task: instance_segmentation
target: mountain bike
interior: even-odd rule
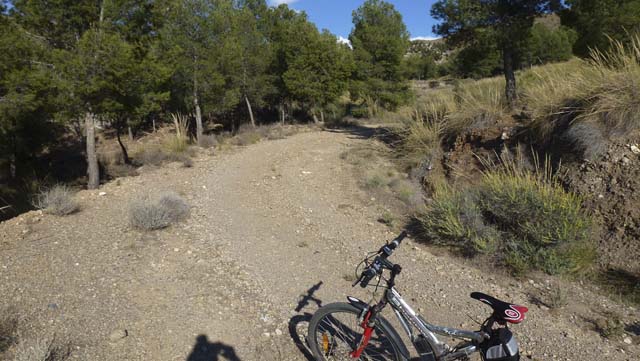
[[[381,247],[378,251],[370,253],[356,268],[356,275],[362,264],[364,268],[352,286],[368,287],[373,279],[378,280],[373,287],[385,290],[378,302],[370,304],[351,296],[347,297],[348,303],[334,303],[326,305],[316,311],[309,323],[307,342],[316,360],[320,361],[339,360],[358,360],[439,361],[468,360],[471,353],[480,352],[482,360],[501,361],[519,361],[519,350],[517,342],[507,324],[517,324],[524,320],[527,307],[505,302],[479,292],[472,292],[470,296],[490,306],[493,312],[480,326],[478,331],[470,331],[434,325],[429,323],[412,309],[395,288],[395,279],[403,271],[400,265],[392,263],[388,259],[406,236],[407,232],[402,232],[398,237]],[[396,330],[380,313],[389,305],[419,356],[412,359],[408,350]],[[452,346],[440,340],[438,335],[459,340],[458,344]]]

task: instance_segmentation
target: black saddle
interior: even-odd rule
[[[525,318],[525,313],[528,312],[528,307],[512,304],[499,300],[491,296],[478,292],[473,292],[470,296],[474,299],[478,300],[488,305],[493,308],[494,314],[499,320],[511,323],[521,323]]]

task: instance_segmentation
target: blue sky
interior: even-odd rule
[[[348,37],[352,27],[352,11],[359,7],[365,0],[268,0],[273,5],[282,3],[286,3],[293,9],[306,11],[311,21],[315,23],[319,29],[328,29],[337,36]],[[433,37],[432,31],[432,26],[435,22],[430,16],[430,9],[435,0],[386,0],[392,3],[401,14],[412,38],[419,37]]]

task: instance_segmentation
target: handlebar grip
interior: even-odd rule
[[[402,231],[400,235],[393,240],[391,241],[389,246],[393,249],[397,248],[401,243],[407,236],[408,235],[406,231]]]
[[[365,289],[373,277],[375,277],[377,273],[374,269],[370,268],[363,272],[361,277],[360,286]]]

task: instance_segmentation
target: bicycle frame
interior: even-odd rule
[[[416,347],[420,336],[424,337],[435,353],[430,359],[428,355],[423,355],[425,360],[451,361],[478,351],[478,345],[486,339],[486,334],[482,332],[477,332],[433,325],[427,322],[412,309],[410,305],[406,302],[395,288],[391,287],[386,290],[384,296],[386,301],[392,308],[402,327]],[[439,340],[436,335],[440,335],[447,336],[459,339],[467,340],[468,344],[464,344],[459,346],[454,349],[447,344]],[[417,334],[413,329],[417,329]]]

